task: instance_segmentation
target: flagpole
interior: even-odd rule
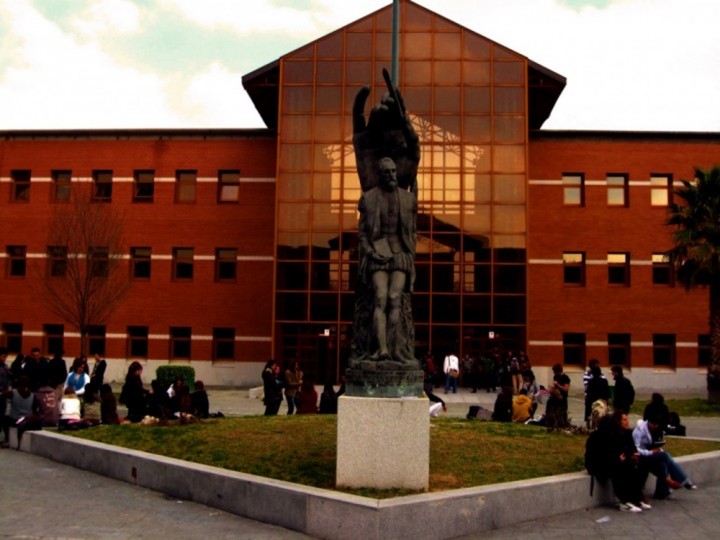
[[[393,14],[392,37],[392,58],[391,71],[393,84],[397,87],[399,87],[399,38],[400,14],[400,0],[393,0]]]

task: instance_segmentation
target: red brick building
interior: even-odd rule
[[[363,84],[373,84],[368,110],[384,90],[381,71],[390,64],[391,10],[390,5],[245,76],[244,85],[269,129],[265,130],[144,130],[0,132],[0,206],[4,220],[0,238],[5,263],[0,300],[1,341],[14,353],[40,346],[45,352],[61,343],[70,358],[80,349],[78,332],[51,314],[34,293],[33,282],[52,262],[47,230],[53,213],[69,192],[84,185],[125,214],[124,257],[132,284],[128,298],[109,320],[93,329],[90,346],[105,351],[113,378],[121,379],[129,362],[138,359],[151,369],[169,362],[190,363],[205,383],[235,385],[257,383],[264,360],[300,358],[319,382],[336,382],[347,361],[352,333],[353,290],[357,274],[356,208],[360,190],[352,152],[352,103]],[[543,383],[551,364],[561,361],[576,380],[588,359],[624,364],[638,388],[703,388],[707,349],[707,293],[677,287],[662,254],[670,246],[669,231],[663,226],[673,185],[692,174],[693,165],[708,167],[719,161],[720,134],[663,133],[550,132],[541,129],[566,84],[565,78],[523,56],[407,0],[401,4],[400,87],[422,144],[419,183],[417,278],[413,300],[418,355],[526,350]]]

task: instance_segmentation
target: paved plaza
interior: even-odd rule
[[[2,478],[0,485],[0,537],[5,538],[241,538],[266,539],[309,538],[303,534],[251,520],[198,504],[174,499],[159,493],[60,464],[30,454],[4,449],[0,451]],[[619,538],[623,537],[703,539],[716,538],[720,527],[720,485],[703,485],[701,478],[695,478],[701,489],[692,492],[680,489],[670,501],[653,501],[654,509],[638,515],[622,513],[611,507],[590,508],[485,532],[463,538]],[[248,397],[248,391],[210,388],[211,411],[221,410],[225,415],[261,414],[263,409],[261,401]],[[446,396],[440,391],[440,395],[448,401],[448,415],[464,416],[470,403],[492,408],[493,394],[464,391]],[[701,419],[686,419],[689,435],[720,439],[720,422],[717,418]],[[581,399],[572,398],[570,409],[574,419],[582,418]],[[541,504],[542,493],[538,493],[538,504]]]

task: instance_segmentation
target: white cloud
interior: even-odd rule
[[[75,31],[83,35],[91,37],[109,33],[131,32],[139,29],[140,17],[140,10],[137,5],[128,0],[94,0],[86,9],[72,18],[72,25]]]

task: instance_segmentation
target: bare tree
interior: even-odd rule
[[[69,205],[58,205],[49,225],[48,242],[48,263],[46,271],[39,271],[37,282],[39,294],[44,304],[51,312],[77,329],[81,337],[81,354],[87,354],[89,330],[94,326],[104,325],[126,296],[130,286],[129,274],[122,263],[124,217],[109,203],[93,202],[91,189],[75,189]]]

